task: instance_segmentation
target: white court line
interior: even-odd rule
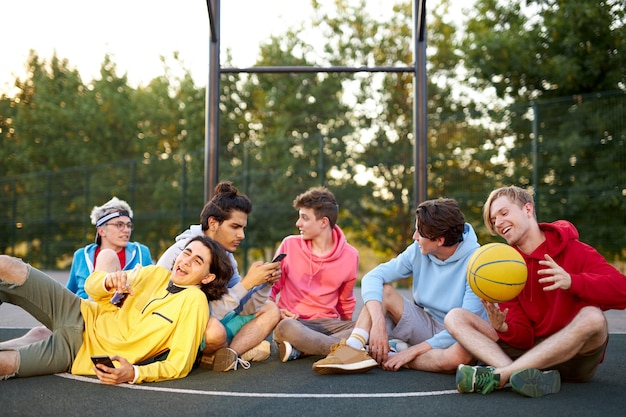
[[[216,396],[278,398],[388,398],[411,397],[420,397],[458,394],[457,390],[430,391],[422,392],[380,393],[325,394],[301,393],[296,394],[280,393],[265,393],[243,392],[221,391],[210,391],[183,389],[167,388],[148,386],[125,384],[120,384],[116,387],[131,389],[182,394],[205,395]],[[97,384],[102,384],[98,379],[64,373],[63,372],[55,375],[68,379]]]

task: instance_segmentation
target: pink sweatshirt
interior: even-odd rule
[[[333,230],[333,249],[325,257],[319,257],[312,254],[310,240],[304,240],[298,235],[287,236],[278,248],[277,253],[286,253],[287,257],[281,262],[282,275],[279,281],[274,284],[270,296],[275,301],[279,293],[278,302],[279,308],[288,310],[299,315],[303,319],[336,318],[344,320],[351,320],[356,304],[356,300],[353,292],[358,268],[358,252],[354,247],[347,243],[345,236],[339,227],[335,226]]]

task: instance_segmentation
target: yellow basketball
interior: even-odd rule
[[[472,255],[468,263],[467,272],[467,279],[470,286],[478,297],[487,301],[496,302],[508,301],[514,298],[522,291],[527,279],[527,269],[525,261],[515,249],[508,245],[500,243],[490,243],[482,246]]]

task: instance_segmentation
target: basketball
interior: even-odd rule
[[[468,263],[467,272],[467,279],[470,286],[478,297],[487,301],[496,302],[508,301],[514,298],[522,291],[527,279],[527,267],[523,258],[515,249],[508,245],[500,243],[490,243],[482,246],[472,255]]]

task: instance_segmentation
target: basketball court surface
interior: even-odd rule
[[[626,314],[622,311],[608,311],[611,332],[606,359],[591,382],[582,384],[563,383],[560,393],[534,399],[523,397],[506,388],[487,395],[457,393],[454,376],[407,370],[392,372],[375,369],[365,374],[343,375],[317,375],[310,367],[320,357],[308,357],[285,363],[278,361],[275,345],[270,359],[252,364],[251,369],[217,373],[202,369],[195,370],[187,377],[179,380],[135,385],[104,386],[95,378],[65,374],[28,378],[15,378],[0,382],[0,416],[214,416],[372,416],[471,416],[494,415],[519,416],[620,416],[626,414]],[[0,308],[0,341],[22,335],[37,322],[19,309],[3,304]]]

